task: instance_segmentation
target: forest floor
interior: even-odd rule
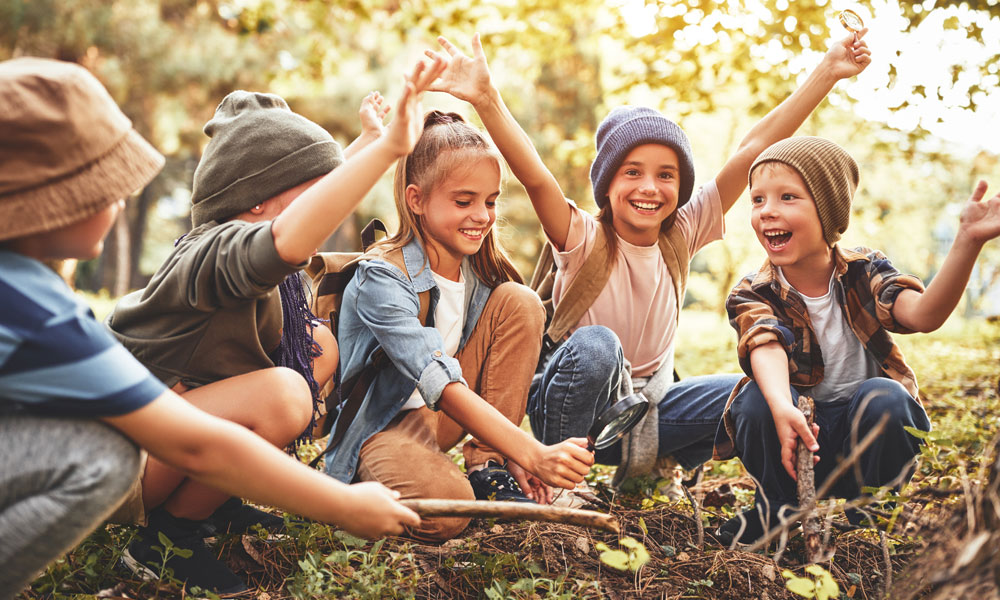
[[[217,553],[255,590],[233,597],[272,600],[291,598],[646,598],[775,599],[808,597],[866,599],[883,598],[911,576],[906,569],[927,551],[927,541],[983,477],[979,474],[984,450],[999,428],[1000,323],[954,319],[934,335],[896,336],[920,383],[923,402],[934,424],[913,478],[901,495],[881,495],[896,502],[869,509],[877,528],[851,528],[835,502],[826,505],[826,560],[807,570],[801,533],[793,529],[766,549],[754,553],[723,547],[711,534],[720,523],[753,503],[753,485],[736,460],[706,465],[699,482],[686,490],[669,480],[636,479],[617,491],[610,487],[611,468],[595,467],[588,478],[601,500],[594,509],[616,515],[622,528],[619,535],[563,524],[474,520],[461,537],[441,545],[428,545],[397,537],[368,543],[318,523],[290,523],[290,535],[274,541],[262,536],[233,536],[216,540]],[[117,564],[120,552],[134,533],[134,527],[105,526],[90,536],[74,551],[50,567],[20,598],[79,598],[94,594],[104,598],[157,598],[214,597],[186,589],[166,577],[160,582],[140,582]],[[685,311],[677,362],[681,375],[736,371],[733,333],[718,315]],[[697,480],[698,473],[677,473],[677,479]],[[979,597],[996,596],[995,587]]]

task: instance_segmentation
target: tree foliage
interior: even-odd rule
[[[825,50],[830,38],[845,35],[835,16],[846,4],[837,0],[688,0],[684,2],[519,0],[470,3],[458,0],[385,0],[332,2],[317,0],[146,0],[99,2],[92,0],[0,0],[0,58],[30,54],[80,62],[98,75],[139,129],[169,157],[167,170],[128,210],[131,250],[124,254],[111,242],[102,263],[88,267],[101,273],[115,267],[111,255],[130,263],[129,287],[141,285],[140,249],[148,255],[185,229],[184,220],[165,215],[163,197],[183,206],[194,166],[207,139],[200,131],[223,95],[236,88],[275,91],[346,144],[357,131],[356,107],[366,92],[376,88],[392,99],[404,69],[442,34],[465,46],[474,31],[482,34],[493,72],[511,108],[570,197],[590,208],[589,174],[595,128],[610,108],[624,103],[652,105],[680,123],[692,137],[699,184],[714,175],[756,120],[788,96]],[[983,43],[1000,29],[1000,4],[994,0],[887,2],[859,9],[873,30],[868,39],[877,60],[858,82],[839,86],[801,132],[827,136],[848,148],[862,163],[862,180],[849,241],[882,247],[919,275],[929,277],[939,265],[949,229],[958,218],[948,210],[967,195],[976,177],[995,172],[997,145],[979,139],[979,154],[940,140],[952,118],[977,119],[983,105],[996,100],[1000,51]],[[729,240],[698,256],[691,297],[717,308],[736,276],[758,264],[763,255],[746,231],[745,207],[738,206],[728,218]],[[511,181],[504,204],[505,240],[523,271],[529,269],[541,241],[536,219],[517,183]],[[945,73],[927,73],[915,59],[933,37],[942,55],[959,48]],[[383,181],[360,212],[392,219],[391,187]],[[424,103],[471,111],[448,98],[432,95]],[[998,276],[984,267],[980,289]],[[107,287],[109,276],[89,281],[90,287]]]

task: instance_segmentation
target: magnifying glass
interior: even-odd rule
[[[614,444],[633,428],[642,418],[648,409],[649,403],[645,396],[640,393],[633,393],[613,404],[598,417],[590,429],[587,436],[589,450],[604,449]]]
[[[839,20],[843,27],[855,34],[855,42],[857,39],[857,34],[863,29],[864,25],[863,21],[859,15],[850,9],[844,9],[839,15]]]

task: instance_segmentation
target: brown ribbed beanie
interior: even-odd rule
[[[789,138],[775,143],[757,157],[750,169],[750,180],[755,170],[761,163],[778,162],[787,165],[799,173],[813,197],[816,206],[826,243],[832,247],[847,229],[850,216],[852,199],[859,182],[859,168],[854,159],[840,146],[824,138],[803,136]]]
[[[271,94],[234,91],[225,97],[217,108],[214,117],[204,126],[204,132],[211,138],[195,171],[192,194],[192,220],[195,227],[214,220],[222,220],[243,212],[295,186],[330,172],[344,161],[340,146],[323,128],[291,110],[281,97]]]

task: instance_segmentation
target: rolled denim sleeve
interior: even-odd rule
[[[415,383],[428,408],[436,410],[443,388],[454,381],[466,385],[458,360],[445,354],[443,338],[434,327],[423,326],[419,319],[419,298],[408,278],[394,266],[378,259],[361,263],[352,283],[356,284],[356,294],[345,294],[345,302],[350,302],[349,308],[355,310],[362,324],[370,329],[376,341],[383,349],[397,370]]]

